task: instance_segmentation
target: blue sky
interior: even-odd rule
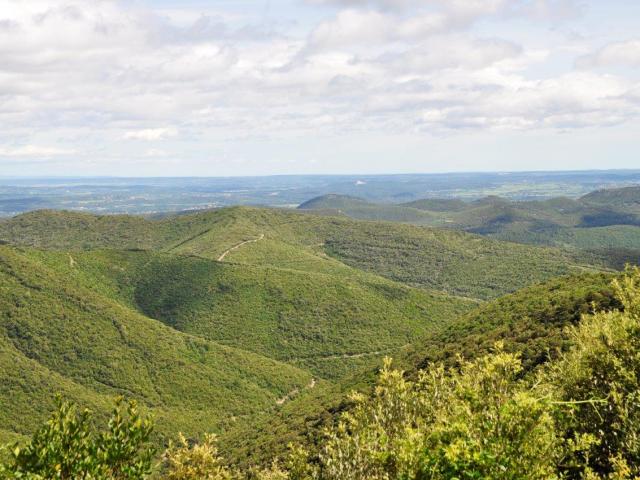
[[[244,0],[222,1],[0,0],[0,175],[251,175],[301,173],[373,173],[620,168],[639,168],[640,53],[640,2],[628,0]]]

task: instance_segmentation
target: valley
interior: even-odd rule
[[[320,210],[235,207],[149,218],[124,215],[102,216],[66,211],[34,211],[0,222],[1,381],[2,441],[28,437],[53,407],[54,392],[95,411],[103,419],[115,394],[137,400],[159,422],[154,441],[161,443],[181,432],[196,438],[208,431],[220,434],[220,445],[235,464],[249,466],[286,453],[286,442],[316,443],[320,430],[332,424],[353,389],[370,392],[383,357],[392,357],[411,372],[438,362],[450,363],[459,353],[471,359],[492,351],[495,341],[503,341],[507,351],[520,352],[527,370],[545,362],[548,355],[570,345],[563,328],[579,321],[580,314],[619,307],[610,288],[619,263],[593,249],[508,241],[493,235],[468,232],[460,226],[434,227],[399,221],[348,218],[350,199],[328,198]],[[485,203],[431,200],[409,208],[426,212],[430,218],[455,212],[473,219]],[[326,210],[326,203],[340,200],[341,212]]]

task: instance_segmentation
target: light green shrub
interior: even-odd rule
[[[142,479],[150,472],[153,450],[148,443],[153,426],[150,420],[141,416],[135,402],[126,403],[118,398],[105,431],[97,431],[88,410],[79,411],[76,405],[58,399],[58,408],[52,415],[49,421],[35,433],[29,443],[22,447],[15,445],[10,448],[10,458],[6,465],[0,465],[0,478],[37,480],[70,479],[100,480],[104,479],[117,480],[131,480]]]

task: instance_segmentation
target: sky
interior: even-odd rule
[[[396,173],[640,168],[640,2],[634,0],[185,0],[0,0],[0,176],[214,176],[291,174]]]

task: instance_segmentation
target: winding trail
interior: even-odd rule
[[[275,401],[277,405],[282,405],[286,402],[290,400],[294,397],[300,393],[300,390],[297,388],[287,394],[283,397]],[[316,379],[312,378],[310,382],[306,387],[305,389],[312,389],[315,387],[316,383]]]
[[[286,361],[290,362],[294,361],[315,360],[326,360],[349,359],[361,358],[369,356],[377,356],[392,353],[400,349],[405,348],[410,345],[408,344],[400,347],[387,348],[389,349],[366,352],[363,352],[351,354],[347,353],[341,354],[335,354],[315,356],[305,357],[299,357],[291,358]]]
[[[254,243],[264,239],[265,235],[261,234],[259,238],[255,239],[253,239],[241,242],[226,250],[218,257],[217,261],[222,262],[227,255],[231,252],[245,245],[250,243]]]

